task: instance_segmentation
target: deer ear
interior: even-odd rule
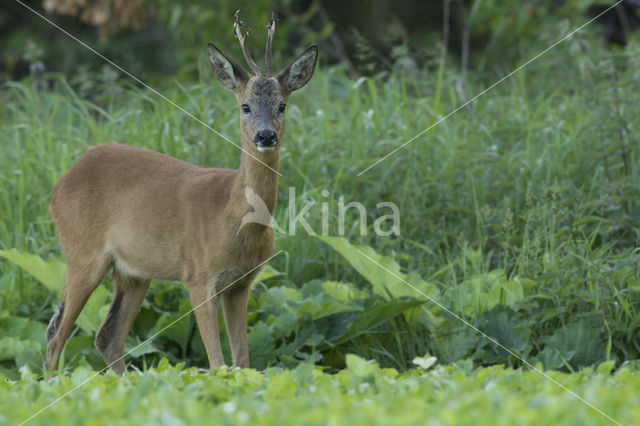
[[[249,80],[250,76],[242,67],[224,55],[216,46],[211,43],[208,43],[208,54],[213,71],[216,77],[224,87],[231,91],[235,91],[239,87],[244,84]]]
[[[290,92],[301,88],[310,80],[315,70],[318,56],[318,47],[314,44],[281,71],[280,71],[276,77],[280,82],[282,86],[286,88]]]

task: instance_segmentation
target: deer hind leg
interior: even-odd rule
[[[100,283],[110,265],[107,258],[97,258],[83,265],[70,261],[67,268],[63,299],[53,316],[47,329],[47,343],[46,366],[47,370],[54,371],[58,369],[60,355],[74,323],[91,294]]]
[[[197,324],[206,349],[210,366],[212,368],[218,367],[224,365],[224,359],[221,348],[218,324],[218,315],[217,296],[213,296],[209,293],[208,286],[204,285],[189,285],[190,300],[196,316]]]
[[[124,360],[124,350],[127,336],[149,288],[150,280],[145,278],[139,278],[123,275],[114,268],[113,272],[114,288],[114,295],[110,309],[95,339],[95,346],[101,354],[106,364],[114,370],[118,375],[122,375],[126,368]]]
[[[249,368],[249,357],[247,327],[247,312],[248,302],[251,286],[244,282],[239,282],[222,294],[224,316],[231,347],[233,361],[234,365],[245,368]]]

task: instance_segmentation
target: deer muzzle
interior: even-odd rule
[[[274,151],[278,143],[278,136],[275,131],[271,130],[261,130],[256,133],[254,139],[254,143],[259,152]]]

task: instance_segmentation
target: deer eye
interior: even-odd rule
[[[285,103],[281,103],[279,106],[279,113],[284,113],[285,111],[286,105]]]
[[[251,110],[250,107],[246,104],[242,104],[241,108],[242,108],[243,113],[248,114],[252,111]]]

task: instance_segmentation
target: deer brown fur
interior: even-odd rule
[[[285,131],[284,107],[291,93],[306,84],[314,73],[318,53],[317,46],[312,46],[275,76],[271,77],[269,48],[267,52],[269,70],[251,75],[210,43],[208,53],[214,74],[224,87],[232,91],[241,109],[242,151],[239,170],[201,168],[150,150],[112,143],[91,148],[61,177],[54,187],[50,208],[67,260],[67,272],[63,298],[47,329],[47,370],[57,370],[61,351],[74,323],[89,297],[108,271],[112,271],[115,290],[110,310],[95,339],[95,344],[107,364],[120,375],[126,370],[123,356],[126,337],[146,295],[151,279],[178,280],[187,284],[192,303],[211,367],[224,365],[218,328],[217,293],[221,291],[223,309],[234,365],[249,367],[246,323],[247,305],[251,284],[263,262],[273,253],[275,246],[272,228],[254,222],[241,227],[242,217],[253,210],[245,197],[245,188],[251,188],[263,201],[272,214],[276,204],[280,147]],[[243,51],[247,52],[240,29],[241,23],[236,14],[236,29]],[[269,29],[269,45],[275,23],[272,19]]]

